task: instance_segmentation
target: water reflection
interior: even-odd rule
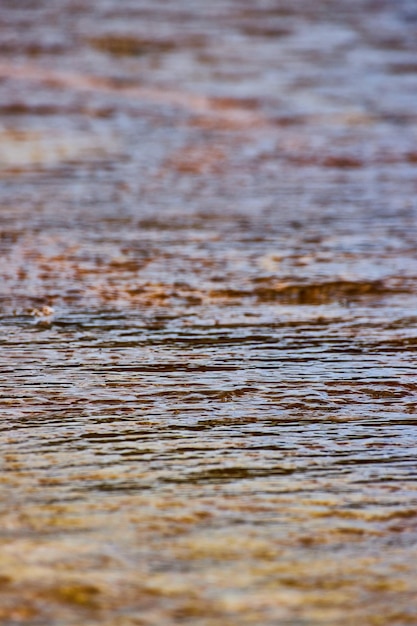
[[[408,0],[390,4],[286,2],[250,4],[237,0],[203,3],[94,2],[87,6],[69,2],[2,4],[0,11],[0,113],[1,263],[0,315],[2,491],[0,581],[0,619],[6,624],[103,624],[114,626],[177,624],[412,624],[416,622],[416,380],[413,359],[416,343],[415,286],[416,282],[415,10]]]

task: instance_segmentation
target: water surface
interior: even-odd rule
[[[417,17],[415,2],[226,0],[195,2],[58,0],[3,2],[0,11],[0,247],[1,405],[0,622],[6,626],[241,625],[335,625],[393,626],[417,623],[416,345]]]

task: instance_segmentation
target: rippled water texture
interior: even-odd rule
[[[0,263],[1,393],[0,623],[5,626],[156,626],[182,624],[197,626],[402,626],[417,623],[417,382],[415,358],[417,342],[417,7],[414,0],[177,0],[0,0]]]

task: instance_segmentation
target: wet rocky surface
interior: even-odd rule
[[[32,0],[2,1],[0,9],[0,369],[1,456],[0,523],[0,620],[1,624],[113,626],[192,624],[196,626],[251,624],[400,626],[417,623],[417,474],[416,465],[417,227],[417,11],[414,1],[216,0],[212,2]]]

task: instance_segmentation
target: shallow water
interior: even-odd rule
[[[208,625],[401,625],[417,623],[417,379],[414,359],[417,343],[416,280],[417,152],[417,14],[414,2],[225,0],[193,2],[68,0],[3,2],[0,8],[0,246],[1,406],[0,617],[1,624],[115,626],[178,624]]]

